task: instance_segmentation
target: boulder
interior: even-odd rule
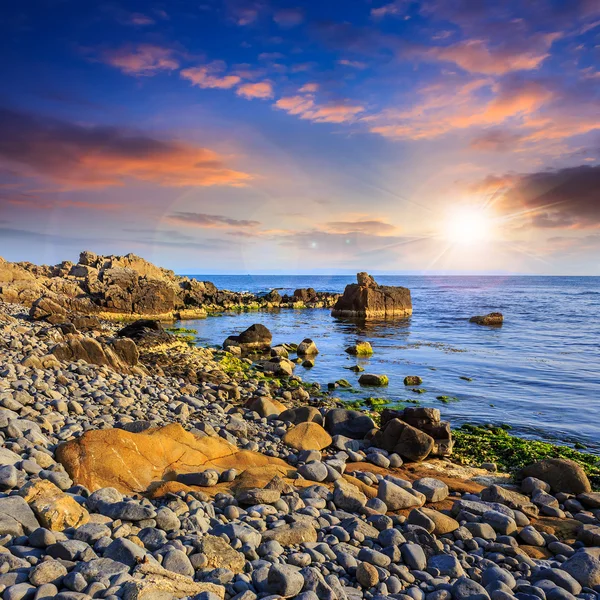
[[[263,324],[254,324],[240,334],[230,336],[224,341],[223,346],[225,349],[231,346],[238,346],[247,351],[262,351],[269,350],[272,342],[272,334]]]
[[[290,422],[295,425],[307,422],[314,422],[320,425],[323,425],[323,418],[318,408],[307,406],[284,410],[284,411],[279,414],[279,421]]]
[[[133,340],[139,345],[148,346],[173,340],[173,336],[167,332],[159,321],[150,319],[140,319],[129,324],[117,332],[117,337],[124,338],[129,338]]]
[[[312,339],[306,338],[298,345],[297,350],[297,356],[305,356],[309,355],[310,356],[318,354],[319,352],[316,345]]]
[[[332,438],[322,426],[314,422],[305,422],[297,425],[288,430],[282,438],[284,443],[297,450],[321,450],[330,446],[332,442]]]
[[[373,442],[389,452],[398,454],[404,459],[415,462],[422,461],[430,455],[434,445],[434,441],[431,436],[399,419],[393,419],[384,426],[386,427],[375,436]]]
[[[286,475],[292,470],[283,460],[247,450],[241,450],[222,438],[208,436],[200,438],[185,430],[178,424],[171,424],[161,428],[150,429],[140,433],[133,433],[120,429],[91,430],[84,433],[81,437],[62,444],[56,449],[56,458],[65,468],[74,481],[92,491],[106,487],[111,487],[128,494],[145,492],[153,483],[167,479],[174,479],[176,475],[212,469],[221,472],[233,468],[239,473],[257,466],[272,478],[275,474]],[[252,482],[248,487],[261,487]],[[268,467],[277,472],[271,474]]]
[[[470,318],[470,322],[480,325],[489,326],[499,326],[503,324],[503,315],[498,312],[494,312],[483,316],[474,316]]]
[[[98,339],[77,334],[69,334],[66,340],[54,346],[51,351],[58,360],[72,362],[80,360],[93,364],[109,366],[118,371],[128,372],[139,363],[139,351],[134,341],[128,338],[120,338]]]
[[[344,293],[337,301],[332,312],[332,316],[337,317],[361,318],[392,317],[404,317],[412,315],[412,304],[410,290],[404,287],[382,286],[378,285],[371,276],[363,272],[357,274],[357,283],[346,286]]]
[[[307,522],[296,522],[291,524],[279,526],[273,529],[268,530],[262,533],[262,542],[275,541],[279,542],[283,546],[295,546],[304,543],[317,541],[317,532],[313,526]]]
[[[373,354],[373,349],[370,343],[366,341],[362,341],[355,344],[346,348],[345,351],[347,353],[354,356],[369,356]]]
[[[363,373],[359,379],[359,384],[365,386],[373,386],[380,387],[389,385],[389,378],[385,375],[381,375],[375,374]]]
[[[299,288],[294,291],[293,298],[295,302],[299,302],[306,303],[316,302],[318,298],[317,293],[313,288]]]
[[[66,320],[67,316],[67,312],[64,307],[60,305],[54,300],[46,296],[42,296],[35,301],[30,308],[29,315],[32,320],[37,321],[45,320],[53,324],[57,324]]]
[[[576,552],[567,560],[561,564],[560,568],[565,571],[575,579],[580,585],[590,588],[594,588],[600,585],[600,548],[588,548],[586,549],[580,549]]]
[[[242,573],[245,565],[245,558],[243,554],[237,551],[221,537],[207,534],[198,539],[197,546],[198,551],[205,555],[207,559],[206,568],[213,569],[227,569],[235,573]]]
[[[519,474],[519,478],[533,477],[541,480],[549,484],[554,493],[563,492],[565,493],[578,494],[586,493],[591,491],[591,486],[588,478],[582,467],[577,463],[567,459],[551,458],[542,460],[527,466],[522,469]]]
[[[19,490],[19,495],[23,497],[32,509],[41,525],[49,530],[60,531],[70,527],[76,528],[89,522],[89,514],[86,509],[76,502],[74,498],[66,494],[50,481],[41,480],[31,480]]]
[[[375,425],[372,419],[363,413],[356,411],[339,408],[328,411],[325,418],[325,429],[333,436],[340,435],[354,439],[363,439],[369,431],[373,429]]]
[[[390,481],[384,479],[379,482],[377,497],[382,500],[390,511],[394,511],[422,506],[423,502],[419,498],[402,487]]]

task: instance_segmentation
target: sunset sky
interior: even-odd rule
[[[75,259],[83,248],[106,254],[131,252],[184,273],[400,273],[447,272],[600,275],[600,0],[455,0],[338,0],[282,2],[278,0],[118,1],[31,0],[3,4],[0,26],[0,257],[48,264]]]

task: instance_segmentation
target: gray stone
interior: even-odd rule
[[[400,548],[403,561],[410,569],[423,570],[427,567],[427,560],[422,547],[413,543],[405,543]]]
[[[32,569],[29,574],[29,581],[37,587],[49,583],[60,585],[60,582],[67,573],[67,569],[62,563],[57,560],[50,560],[41,562]]]
[[[131,568],[143,560],[148,556],[146,551],[143,548],[124,538],[117,538],[107,547],[104,553],[104,557],[125,564]]]
[[[418,507],[423,504],[417,497],[396,484],[385,479],[379,482],[377,497],[384,502],[390,511],[394,511],[414,507]]]
[[[465,577],[459,577],[452,586],[452,596],[454,600],[490,600],[489,596],[485,588],[476,582]]]
[[[327,468],[322,462],[313,462],[307,463],[298,467],[298,472],[306,479],[313,481],[319,482],[323,481],[327,478],[328,474]]]
[[[269,570],[267,578],[268,588],[271,593],[280,595],[285,598],[289,598],[297,595],[302,589],[304,585],[304,579],[298,568],[289,565],[281,564],[274,564]]]
[[[193,577],[195,570],[185,552],[176,549],[172,549],[165,553],[163,557],[162,567],[170,571],[191,577]]]
[[[448,576],[452,578],[462,577],[464,573],[462,566],[459,561],[455,556],[447,554],[439,554],[430,557],[427,563],[427,567],[437,569],[440,573],[441,576]]]
[[[424,478],[418,479],[412,483],[412,488],[425,495],[428,502],[439,502],[446,499],[449,494],[449,488],[445,483],[437,479],[428,477]]]

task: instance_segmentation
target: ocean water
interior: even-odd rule
[[[457,425],[464,422],[510,424],[516,433],[533,438],[570,443],[583,442],[591,451],[600,452],[600,277],[450,277],[378,276],[377,282],[388,285],[402,285],[411,288],[414,314],[406,319],[357,322],[332,318],[329,310],[283,310],[228,314],[183,323],[197,330],[200,345],[220,345],[228,335],[241,332],[253,323],[262,323],[272,331],[273,343],[298,342],[307,337],[314,339],[320,351],[313,369],[297,366],[296,371],[305,381],[317,381],[323,385],[344,377],[354,386],[352,391],[336,390],[336,395],[345,400],[363,399],[373,396],[386,398],[391,403],[409,399],[441,409],[443,417]],[[288,294],[298,287],[312,287],[320,291],[340,292],[355,278],[348,276],[215,276],[193,275],[198,279],[211,281],[221,288],[238,291],[265,292],[274,288]],[[344,368],[360,363],[367,372],[388,375],[390,382],[386,388],[361,388],[358,384],[359,375]],[[501,310],[506,320],[501,328],[488,328],[469,323],[470,316]],[[374,348],[374,355],[367,359],[357,359],[346,354],[344,349],[358,340],[368,340]],[[402,384],[406,375],[422,376],[424,393],[417,394]],[[438,395],[453,398],[447,403],[437,400]]]

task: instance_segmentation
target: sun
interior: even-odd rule
[[[443,227],[443,237],[449,242],[454,244],[469,245],[479,244],[488,241],[491,237],[493,227],[490,215],[480,208],[472,207],[465,207],[455,210],[449,215]]]

